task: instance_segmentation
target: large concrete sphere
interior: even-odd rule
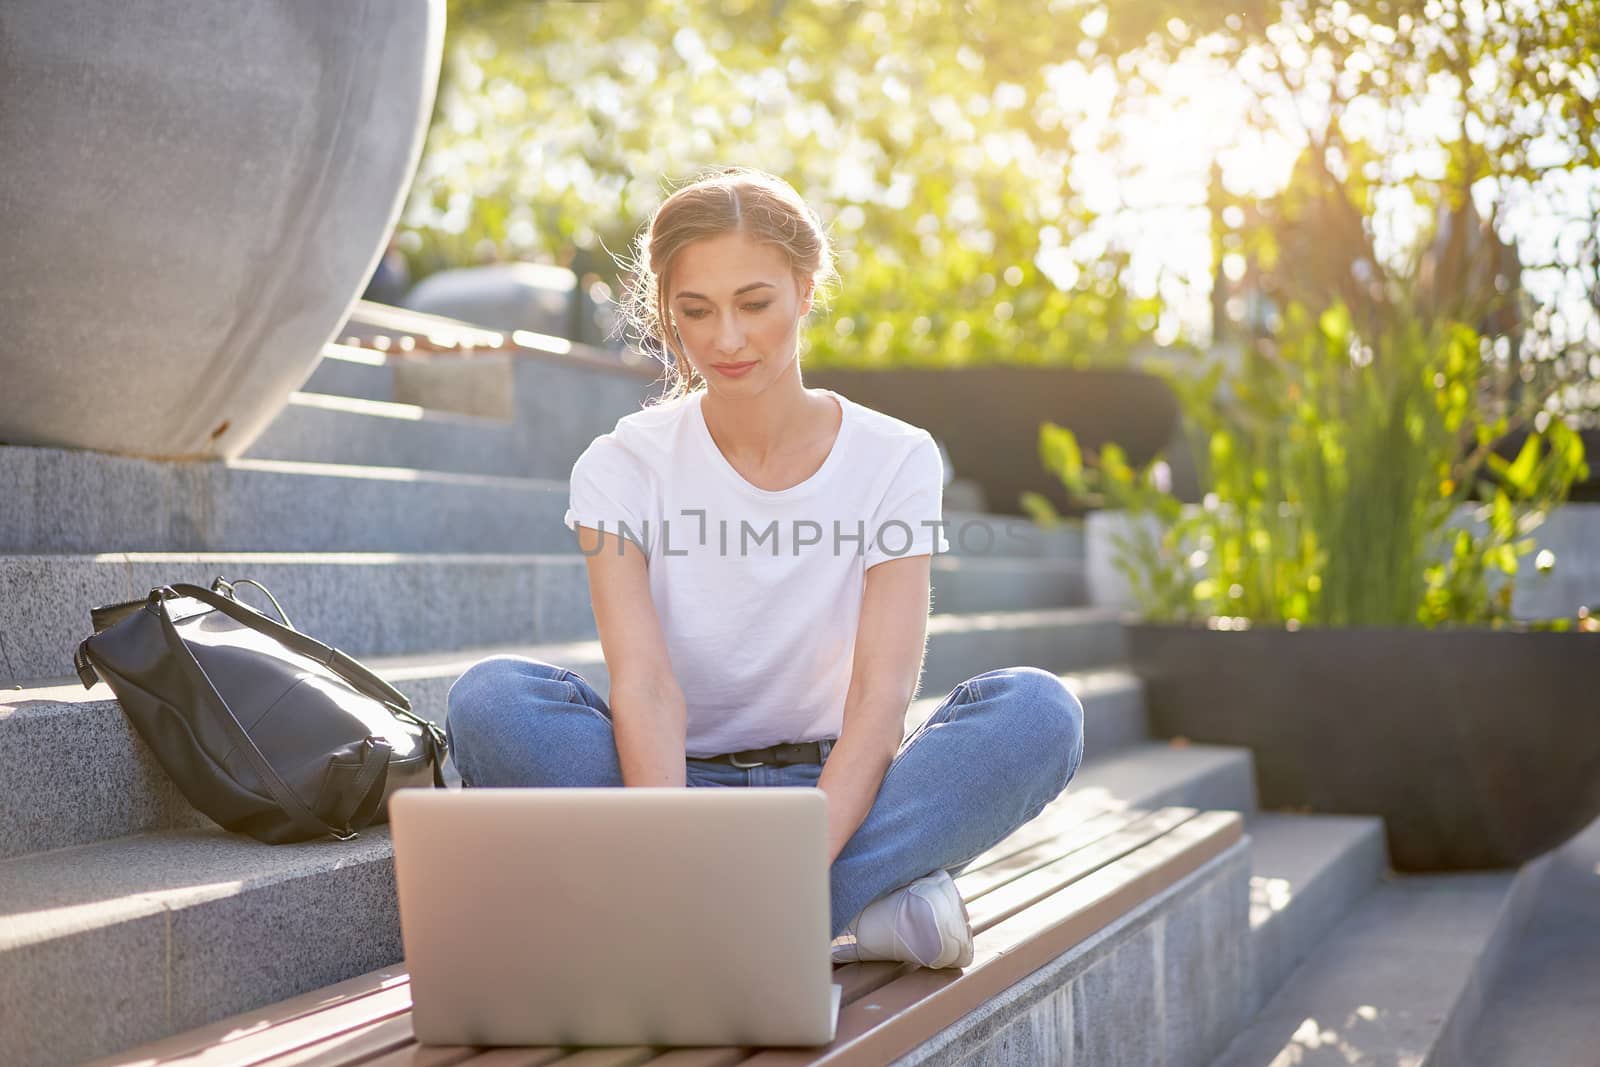
[[[0,5],[0,442],[80,447],[158,458],[235,456],[245,449],[309,375],[376,264],[417,164],[436,86],[444,28],[444,0],[255,0],[242,4],[173,0],[155,4],[76,0],[5,0]]]

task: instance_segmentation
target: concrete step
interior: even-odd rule
[[[108,553],[91,556],[0,555],[0,683],[71,674],[73,649],[91,633],[91,608],[144,597],[155,586],[176,581],[207,585],[216,577],[252,578],[272,589],[296,627],[352,654],[382,655],[594,636],[586,560],[579,554],[192,553]],[[1081,565],[1073,561],[1016,561],[939,557],[933,563],[933,609],[937,614],[1045,610],[1072,606],[1082,592]]]
[[[1107,667],[1098,669],[1071,671],[1059,675],[1082,703],[1085,713],[1085,757],[1100,758],[1148,741],[1143,684],[1137,676],[1123,668]],[[936,689],[926,684],[922,691],[927,694],[912,702],[907,719],[908,731],[916,728],[936,710],[954,686]]]
[[[69,677],[0,691],[0,765],[9,769],[0,782],[0,858],[70,846],[148,830],[209,825],[185,800],[130,725],[110,691],[103,683],[88,691]],[[929,620],[940,631],[930,639],[921,700],[915,705],[910,726],[922,720],[960,681],[999,665],[1036,664],[1067,672],[1111,661],[1104,655],[1120,633],[1118,626],[1092,614],[1056,611],[1053,626],[1038,613],[1016,613],[1016,647],[1024,651],[1049,646],[1051,656],[1007,655],[995,636],[1004,616]],[[397,656],[362,656],[362,661],[404,693],[419,714],[443,723],[450,684],[473,663],[497,651],[525,655],[576,670],[604,696],[610,686],[599,642],[593,639],[535,645],[495,646]],[[1103,670],[1063,675],[1086,705],[1086,751],[1096,755],[1144,736],[1142,690],[1137,680],[1123,671]],[[1002,657],[977,662],[995,648]]]
[[[301,388],[305,392],[315,393],[378,401],[392,402],[396,400],[394,367],[385,353],[339,344],[329,344],[324,347],[322,358]]]
[[[1083,562],[1070,559],[1012,559],[942,554],[935,557],[932,564],[932,611],[946,613],[967,613],[1000,610],[1011,611],[1083,605],[1087,596]]]
[[[659,390],[648,367],[627,368],[586,357],[576,349],[566,354],[527,350],[493,360],[408,359],[396,367],[396,396],[401,404],[308,392],[293,393],[284,409],[248,452],[248,457],[542,478],[567,478],[574,460],[595,437],[611,431],[619,418],[636,410]],[[504,412],[504,418],[454,413],[461,410]],[[484,395],[497,388],[504,396]]]
[[[292,394],[282,412],[247,451],[247,458],[411,468],[462,473],[551,478],[565,478],[581,449],[567,454],[540,453],[527,449],[513,421],[429,410],[413,405],[299,392]]]
[[[409,355],[395,358],[392,362],[395,380],[395,401],[419,405],[430,410],[515,420],[522,414],[517,405],[516,388],[518,357],[511,351],[467,355]]]
[[[1392,876],[1381,881],[1286,980],[1251,1023],[1214,1062],[1213,1067],[1260,1067],[1267,1064],[1294,1064],[1300,1067],[1346,1067],[1350,1064],[1425,1064],[1433,1056],[1455,1005],[1472,982],[1481,957],[1501,923],[1515,873],[1499,873]]]
[[[306,393],[416,405],[431,410],[511,420],[518,415],[514,394],[516,355],[510,351],[438,354],[401,350],[393,354],[368,348],[326,345],[323,358],[301,390]]]
[[[1252,840],[1250,919],[1255,994],[1251,1004],[1252,1012],[1270,1000],[1292,971],[1375,886],[1388,867],[1382,820],[1377,817],[1262,813],[1250,820],[1246,829]]]
[[[77,450],[0,445],[0,554],[100,552],[577,552],[576,538],[562,521],[568,502],[567,480],[465,474],[405,468],[248,459],[206,463],[164,463]],[[1011,516],[946,511],[950,558],[1033,558],[1081,561],[1081,531],[1068,527],[1046,529]]]
[[[91,556],[0,556],[0,682],[71,675],[75,645],[91,634],[90,608],[145,597],[151,588],[172,581],[208,585],[217,576],[257,579],[273,591],[297,628],[354,655],[382,655],[594,636],[585,561],[581,555],[400,555],[349,553],[198,553],[128,553]]]
[[[0,446],[0,544],[0,553],[161,552],[576,552],[576,536],[561,523],[568,501],[567,481],[449,473],[400,468],[243,459],[227,462],[173,464],[82,451]]]
[[[1005,611],[965,614],[932,614],[928,620],[928,651],[920,690],[927,694],[944,694],[966,679],[1001,666],[1032,665],[1055,671],[1078,671],[1125,662],[1126,647],[1119,615],[1096,609],[1070,607],[1027,611]]]
[[[1046,528],[1026,518],[953,508],[947,496],[943,514],[951,555],[964,556],[1085,560],[1085,540],[1083,523],[1069,522]]]
[[[979,512],[987,510],[986,498],[980,485],[970,479],[956,477],[946,483],[943,493],[943,503],[946,508]]]
[[[1600,986],[1600,823],[1599,819],[1576,837],[1521,869],[1513,895],[1518,906],[1496,932],[1502,944],[1500,953],[1486,953],[1477,989],[1458,1004],[1438,1061],[1468,1067],[1520,1067],[1525,1064],[1581,1064],[1594,1062],[1600,1043],[1600,1015],[1594,1010]]]
[[[41,1067],[74,1064],[402,960],[403,954],[397,922],[390,837],[386,825],[349,842],[325,841],[273,846],[217,829],[165,831],[0,861],[0,1036],[0,1063]]]
[[[1253,815],[1257,806],[1251,754],[1248,749],[1198,744],[1175,745],[1163,742],[1144,742],[1092,759],[1086,745],[1085,760],[1067,792],[1114,810],[1175,806],[1192,807],[1204,810],[1231,810]]]

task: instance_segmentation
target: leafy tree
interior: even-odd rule
[[[930,10],[894,3],[673,5],[656,3],[518,5],[460,1],[435,125],[405,219],[418,272],[502,252],[581,260],[603,284],[618,284],[609,253],[622,253],[671,180],[713,164],[743,164],[782,174],[821,212],[840,250],[843,284],[808,338],[814,362],[1076,362],[1120,359],[1156,326],[1160,300],[1130,293],[1124,278],[1127,256],[1113,251],[1085,268],[1069,262],[1064,250],[1095,221],[1070,187],[1067,114],[1045,85],[1045,66],[1067,54],[1079,36],[1069,18],[1041,35],[1038,18],[1019,6],[979,0],[930,18]]]
[[[1541,0],[1289,0],[1273,4],[1139,2],[1105,6],[1104,52],[1131,58],[1154,85],[1166,67],[1185,61],[1217,64],[1250,90],[1252,123],[1293,134],[1304,149],[1283,193],[1255,203],[1218,188],[1213,204],[1235,222],[1217,228],[1217,258],[1232,254],[1245,264],[1242,290],[1268,298],[1244,327],[1270,332],[1276,323],[1271,309],[1340,300],[1364,332],[1374,334],[1419,309],[1436,322],[1465,321],[1484,334],[1484,347],[1501,365],[1523,363],[1522,377],[1541,393],[1563,390],[1565,406],[1600,407],[1600,397],[1580,393],[1600,345],[1600,70],[1600,4]],[[1228,314],[1220,285],[1217,304],[1221,326],[1251,317],[1247,301],[1238,300]]]
[[[1121,357],[1171,311],[1171,288],[1130,283],[1130,249],[1103,240],[1107,208],[1087,194],[1079,165],[1089,155],[1112,160],[1119,183],[1178,187],[1178,163],[1203,172],[1210,161],[1141,158],[1122,150],[1140,126],[1171,110],[1182,73],[1202,68],[1243,97],[1239,115],[1200,115],[1236,133],[1297,145],[1300,158],[1285,189],[1265,189],[1250,159],[1220,161],[1211,196],[1190,197],[1193,210],[1216,216],[1214,258],[1264,297],[1262,327],[1273,328],[1272,308],[1339,299],[1367,333],[1391,310],[1397,281],[1413,279],[1434,319],[1472,322],[1499,361],[1527,360],[1540,389],[1581,384],[1599,331],[1585,305],[1600,298],[1600,199],[1580,195],[1600,166],[1600,4],[1541,0],[1059,0],[1043,5],[971,0],[667,3],[631,0],[586,4],[453,0],[449,59],[433,134],[407,217],[418,271],[478,258],[485,248],[578,261],[598,282],[617,283],[605,250],[622,251],[672,179],[713,163],[743,163],[784,174],[823,212],[842,251],[844,285],[808,340],[818,361],[1049,362]],[[1091,122],[1081,87],[1107,77],[1114,85],[1109,124]],[[1518,231],[1559,230],[1535,261],[1506,255]],[[1221,325],[1249,314],[1222,284],[1214,299]],[[1543,309],[1526,304],[1526,281],[1556,297]]]

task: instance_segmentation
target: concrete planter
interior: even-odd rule
[[[444,0],[324,4],[277,0],[221,7],[203,0],[174,0],[156,7],[69,0],[12,0],[0,7],[0,218],[7,254],[0,259],[1,442],[88,448],[157,458],[228,457],[244,451],[312,370],[382,253],[418,159],[436,84],[444,27]]]
[[[1515,867],[1560,844],[1600,815],[1600,717],[1593,715],[1593,695],[1600,686],[1600,635],[1582,633],[1354,628],[1285,630],[1276,626],[1218,632],[1200,626],[1139,624],[1128,627],[1129,658],[1146,685],[1150,725],[1154,735],[1251,748],[1262,807],[1382,816],[1393,866],[1402,871]]]

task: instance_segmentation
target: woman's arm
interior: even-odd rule
[[[613,715],[613,729],[624,786],[684,787],[686,783],[685,750],[686,726],[686,705],[683,695],[674,682],[664,687],[658,683],[630,684],[612,681],[609,704]]]
[[[579,525],[577,532],[587,563],[591,600],[610,681],[610,701],[614,736],[625,786],[685,787],[686,781],[686,703],[673,672],[649,585],[646,557],[635,542]]]
[[[888,560],[867,569],[841,735],[828,757],[818,783],[828,796],[829,863],[834,861],[870,811],[885,774],[902,741],[905,716],[918,687],[924,659],[927,623],[931,600],[931,556],[925,554]]]

